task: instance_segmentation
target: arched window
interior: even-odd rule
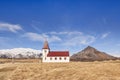
[[[44,50],[45,53],[48,51]]]
[[[66,60],[66,57],[64,57],[64,60]]]
[[[57,57],[55,57],[55,60],[57,60]]]
[[[52,57],[50,57],[50,60],[52,60]]]
[[[63,58],[59,57],[60,60]]]

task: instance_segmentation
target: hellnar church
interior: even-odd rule
[[[69,51],[50,51],[49,45],[47,39],[44,43],[44,45],[42,49],[42,62],[69,62]]]

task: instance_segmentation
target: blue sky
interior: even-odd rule
[[[118,0],[0,0],[0,49],[6,49],[17,48],[21,47],[26,48],[41,49],[43,45],[44,39],[44,37],[48,39],[51,50],[69,50],[71,54],[75,53],[80,51],[89,45],[94,47],[100,50],[116,56],[120,56],[120,35],[119,37],[120,31],[120,1]]]

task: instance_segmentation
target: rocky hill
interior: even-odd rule
[[[89,46],[83,50],[82,51],[72,55],[70,59],[76,61],[96,61],[109,60],[113,60],[117,59],[117,58],[108,54],[104,52],[99,51],[96,49],[90,46]]]
[[[41,56],[41,52],[42,51],[33,49],[27,48],[13,48],[15,49],[10,49],[0,50],[0,58],[40,58]]]

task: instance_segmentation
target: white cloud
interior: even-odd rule
[[[106,32],[108,33],[104,33],[101,37],[101,39],[103,39],[107,37],[108,35],[109,37],[110,32]]]
[[[44,41],[44,40],[46,37],[48,41],[51,42],[59,41],[60,44],[65,46],[69,46],[84,45],[88,45],[94,42],[96,38],[94,36],[83,34],[82,32],[76,31],[72,31],[74,32],[51,32],[39,34],[35,33],[26,33],[22,36],[25,37],[26,37],[33,41]]]
[[[30,32],[28,33],[26,33],[22,36],[25,37],[26,37],[33,41],[44,41],[45,39],[46,38],[49,42],[60,41],[62,40],[57,36],[54,35],[50,36],[44,33],[43,34],[39,34]]]
[[[22,30],[22,27],[21,26],[17,24],[13,24],[5,23],[0,22],[0,30],[7,31],[9,31],[15,33],[19,30]]]
[[[88,45],[94,42],[96,38],[93,36],[84,34],[80,32],[70,32],[68,36],[67,34],[66,37],[65,43],[62,44],[65,45],[72,46],[83,45]]]
[[[76,31],[70,32],[64,31],[66,32],[49,32],[50,34],[57,35],[67,35],[80,34],[84,34],[82,32]]]
[[[29,32],[31,33],[26,33],[22,36],[25,37],[26,37],[34,41],[43,41],[44,40],[44,36],[36,33],[33,33]]]

